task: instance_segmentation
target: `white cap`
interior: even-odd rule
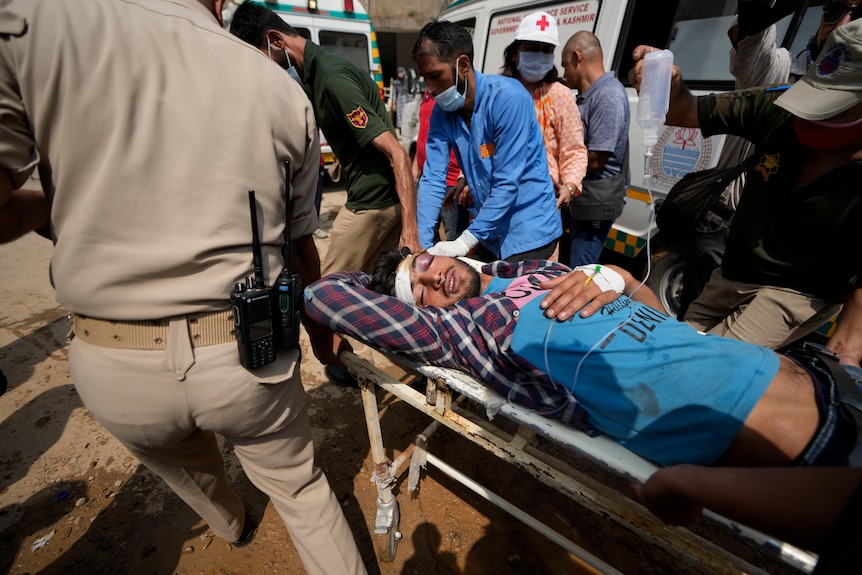
[[[547,12],[541,11],[524,16],[521,21],[515,36],[515,40],[524,41],[530,41],[546,43],[559,47],[557,23],[554,17]]]

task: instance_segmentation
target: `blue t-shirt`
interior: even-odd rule
[[[710,465],[717,460],[739,433],[742,425],[773,379],[779,369],[779,357],[770,350],[738,341],[704,334],[653,309],[623,296],[587,319],[576,315],[571,321],[560,322],[546,318],[538,305],[546,292],[533,284],[527,275],[515,279],[495,278],[484,293],[500,292],[513,299],[521,309],[511,343],[511,352],[527,360],[573,394],[576,400],[588,413],[592,424],[601,431],[635,452],[664,465],[686,462]]]

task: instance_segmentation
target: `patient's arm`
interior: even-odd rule
[[[678,465],[659,470],[649,478],[643,486],[635,486],[636,495],[653,513],[665,522],[676,525],[689,525],[699,517],[702,508],[707,508],[726,517],[792,543],[811,549],[818,548],[846,502],[862,480],[862,468],[751,468],[705,467],[690,465]]]
[[[584,282],[587,276],[581,272],[575,271],[542,283],[540,287],[551,290],[542,301],[540,305],[545,310],[545,315],[550,318],[556,318],[561,321],[565,320],[579,311],[582,317],[588,317],[600,309],[604,305],[613,301],[620,295],[612,291],[602,292],[590,284],[584,286]],[[618,266],[612,265],[602,266],[612,269],[621,275],[625,283],[624,294],[630,296],[634,300],[654,308],[663,313],[667,313],[660,300],[651,289],[632,276],[629,272]]]

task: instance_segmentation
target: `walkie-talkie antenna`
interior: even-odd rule
[[[261,246],[258,232],[258,228],[256,212],[256,203],[254,190],[249,190],[249,202],[253,237],[252,244],[253,259],[254,285],[255,289],[260,289],[265,287],[265,282],[263,274],[262,255]]]
[[[291,198],[291,179],[290,160],[285,160],[284,164],[285,168],[285,196],[286,214],[285,221],[284,244],[282,249],[282,253],[284,261],[284,267],[288,269],[292,269],[292,243],[290,229],[290,222],[292,205]]]

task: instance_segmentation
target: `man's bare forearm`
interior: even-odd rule
[[[689,524],[698,516],[700,508],[707,508],[719,514],[792,543],[815,550],[823,543],[830,528],[838,517],[844,505],[862,480],[862,468],[752,468],[706,467],[690,465],[678,465],[659,470],[642,486],[636,488],[639,498],[657,516],[671,524]]]
[[[401,212],[402,227],[400,244],[408,246],[414,253],[421,251],[418,236],[417,211],[416,213],[417,198],[410,158],[399,142],[389,131],[380,134],[371,142],[388,158],[394,173]]]

